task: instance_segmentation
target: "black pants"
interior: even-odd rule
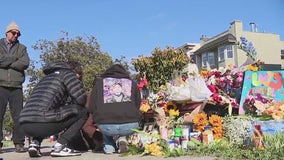
[[[12,117],[15,127],[12,134],[13,134],[12,139],[15,145],[16,144],[24,144],[25,138],[23,131],[20,128],[18,122],[19,115],[23,107],[23,92],[21,88],[15,88],[1,87],[0,85],[0,130],[1,128],[0,135],[0,143],[2,142],[3,138],[3,124],[4,118],[6,111],[8,103],[9,103],[9,107],[11,112]]]
[[[25,123],[21,124],[21,126],[27,136],[33,137],[34,140],[36,140],[41,143],[43,139],[49,136],[54,135],[61,133],[59,138],[58,138],[57,142],[67,145],[75,138],[77,133],[79,133],[83,125],[87,119],[87,111],[83,106],[80,110],[78,115],[73,115],[64,119],[64,120],[56,122],[38,123],[37,122],[31,123]]]

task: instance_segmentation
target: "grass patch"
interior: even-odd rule
[[[3,147],[13,147],[14,146],[13,141],[3,141]]]

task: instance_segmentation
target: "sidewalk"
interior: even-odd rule
[[[30,158],[28,154],[28,152],[24,153],[18,153],[14,152],[14,148],[9,147],[3,148],[2,147],[2,152],[0,155],[0,159],[7,160],[121,160],[165,160],[163,159],[170,160],[183,160],[187,159],[194,160],[214,160],[217,158],[211,157],[196,157],[190,156],[172,157],[168,158],[152,156],[140,156],[138,155],[123,157],[118,154],[106,155],[102,153],[92,153],[90,149],[88,152],[84,152],[81,156],[65,157],[52,157],[48,154],[50,154],[51,146],[55,143],[47,142],[44,142],[41,150],[43,156],[38,158]]]

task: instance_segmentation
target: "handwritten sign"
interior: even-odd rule
[[[284,88],[283,84],[284,76],[284,70],[278,70],[274,71],[246,71],[245,73],[242,91],[239,110],[239,114],[244,114],[243,103],[247,96],[251,95],[255,95],[259,94],[266,97],[271,98],[272,98],[277,101],[283,101],[284,99]]]

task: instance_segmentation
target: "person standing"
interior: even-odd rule
[[[115,64],[107,69],[104,74],[100,77],[96,79],[95,84],[92,90],[90,100],[90,108],[93,113],[95,123],[103,135],[104,145],[104,152],[107,154],[111,154],[117,151],[120,153],[128,152],[128,145],[125,137],[135,132],[131,129],[139,129],[139,122],[141,118],[141,113],[139,109],[141,101],[141,96],[136,82],[132,80],[129,73],[121,64]]]
[[[50,136],[59,134],[59,137],[50,154],[52,156],[74,156],[81,155],[81,153],[70,146],[71,143],[81,129],[88,117],[87,110],[85,107],[86,99],[86,92],[81,80],[82,72],[81,64],[74,61],[66,62],[48,63],[43,69],[43,71],[46,76],[42,78],[33,90],[24,107],[20,115],[19,122],[26,135],[33,137],[28,150],[30,157],[41,157],[40,146],[43,139]]]
[[[25,136],[19,127],[18,121],[19,115],[23,107],[23,92],[22,88],[25,80],[25,70],[28,68],[30,60],[28,55],[26,46],[20,43],[18,39],[21,35],[19,27],[15,22],[11,22],[7,27],[5,32],[6,38],[0,39],[0,127],[1,131],[0,132],[0,151],[3,144],[2,142],[3,138],[3,122],[8,103],[10,109],[13,121],[15,125],[12,135],[12,139],[15,146],[15,152],[24,152],[26,151],[24,147]]]

